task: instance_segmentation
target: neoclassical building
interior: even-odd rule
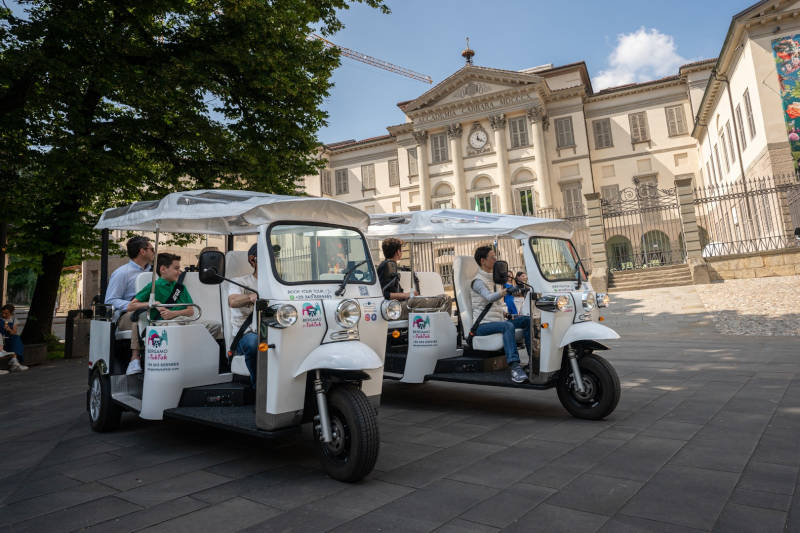
[[[651,185],[664,189],[672,188],[676,178],[690,177],[697,186],[742,180],[742,176],[785,174],[795,171],[792,150],[783,72],[776,71],[776,46],[800,33],[800,4],[786,0],[764,0],[734,16],[718,57],[681,66],[674,75],[656,80],[595,91],[584,62],[511,71],[472,65],[468,56],[466,65],[415,99],[396,104],[406,116],[406,123],[387,126],[388,134],[358,141],[350,140],[321,146],[321,156],[328,162],[320,175],[304,177],[305,193],[334,197],[375,213],[450,207],[505,213],[574,217],[585,213],[585,194],[596,193],[612,203],[625,189]],[[786,44],[783,57],[800,64],[800,49]]]

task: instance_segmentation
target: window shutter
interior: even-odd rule
[[[412,148],[407,150],[409,170],[409,176],[418,176],[418,163],[417,148]]]
[[[734,149],[733,142],[733,136],[731,132],[730,121],[727,121],[725,126],[728,143],[732,162],[735,163],[736,161],[736,153]]]
[[[741,109],[741,105],[737,103],[736,110],[736,118],[739,132],[739,136],[741,143],[741,149],[744,150],[747,145]]]
[[[513,191],[512,195],[513,205],[514,214],[519,215],[523,215],[521,203],[521,198],[522,190],[518,189]]]
[[[745,108],[749,127],[750,134],[750,138],[753,139],[756,133],[755,128],[755,124],[751,102],[749,94],[749,89],[746,89],[743,96],[745,104]]]
[[[397,159],[393,159],[388,161],[389,185],[392,186],[399,186],[399,165]]]

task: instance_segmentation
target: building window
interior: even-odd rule
[[[492,212],[492,200],[491,194],[486,194],[484,195],[480,195],[475,197],[475,201],[474,210],[481,212]]]
[[[441,209],[451,209],[454,207],[451,199],[448,199],[444,200],[439,200],[434,202],[434,208]]]
[[[393,213],[397,213],[401,211],[401,202],[393,202],[392,205],[392,211]]]
[[[399,165],[397,159],[393,159],[388,161],[389,186],[399,186]]]
[[[361,166],[362,191],[375,189],[375,168],[374,164],[370,164]]]
[[[726,172],[730,172],[730,166],[729,159],[728,150],[725,137],[725,133],[721,130],[719,132],[720,143],[722,146]]]
[[[679,105],[665,107],[669,136],[673,136],[682,135],[688,133],[686,120],[685,120],[683,104]]]
[[[536,196],[534,190],[531,188],[522,188],[524,189],[519,189],[514,192],[515,206],[515,212],[517,215],[528,216],[533,216],[536,211]]]
[[[581,193],[581,183],[579,182],[564,184],[562,191],[564,204],[564,213],[566,217],[574,217],[583,215],[583,207]]]
[[[418,176],[418,167],[417,148],[411,148],[407,150],[409,171],[409,176]]]
[[[446,133],[430,135],[432,158],[432,163],[441,163],[449,160],[448,154],[447,137]]]
[[[739,131],[739,136],[741,143],[741,149],[745,150],[747,143],[744,128],[742,113],[740,104],[737,104],[736,109],[736,119]]]
[[[346,194],[349,192],[348,175],[348,169],[338,169],[335,171],[336,191],[336,195]]]
[[[517,148],[527,146],[529,145],[527,125],[526,117],[512,118],[508,122],[510,130],[511,140],[511,148]]]
[[[453,268],[452,264],[440,264],[438,267],[439,273],[442,279],[443,286],[452,286],[454,282],[453,281]]]
[[[719,180],[721,181],[724,175],[722,171],[718,147],[715,143],[714,148],[714,152],[716,159],[717,168]]]
[[[332,195],[332,191],[331,174],[330,170],[326,169],[321,171],[321,191],[323,195]]]
[[[566,148],[575,146],[572,122],[572,117],[555,118],[555,125],[557,144],[557,148]]]
[[[593,121],[592,125],[594,137],[595,148],[598,149],[613,147],[613,143],[611,130],[610,119],[608,118]]]
[[[736,163],[736,153],[734,149],[733,142],[733,136],[731,132],[730,121],[727,121],[725,126],[728,143],[730,154],[731,152],[731,159],[733,163]]]
[[[601,167],[602,175],[603,178],[610,178],[615,176],[615,168],[613,164],[609,165],[605,165]]]
[[[452,247],[446,247],[438,248],[436,251],[436,256],[438,257],[449,256],[454,257],[455,255],[455,248],[451,246]]]
[[[618,211],[621,198],[620,195],[619,185],[615,184],[616,185],[601,186],[601,195],[610,212]]]
[[[750,134],[750,138],[753,139],[756,133],[755,128],[755,123],[750,99],[749,94],[749,88],[744,91],[743,97],[745,105],[745,110],[749,127]]]
[[[629,114],[629,120],[632,143],[646,142],[650,140],[647,124],[646,112],[635,113]]]

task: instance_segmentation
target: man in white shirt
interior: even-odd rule
[[[254,305],[257,299],[257,294],[242,287],[230,284],[228,303],[231,309],[231,333],[235,336],[245,321],[254,311]],[[251,383],[255,388],[257,365],[257,351],[258,339],[256,331],[255,317],[254,316],[249,325],[236,346],[234,348],[235,352],[244,355],[246,365],[251,377]],[[257,288],[257,244],[253,244],[248,252],[248,262],[253,268],[253,273],[232,279],[237,283],[255,289]]]

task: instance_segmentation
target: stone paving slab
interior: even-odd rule
[[[643,297],[620,293],[606,323],[623,333],[606,354],[619,373],[624,389],[618,409],[607,420],[594,422],[573,419],[562,409],[553,390],[541,392],[432,383],[420,386],[386,382],[379,418],[382,446],[376,470],[361,483],[347,486],[325,477],[315,457],[309,430],[272,442],[180,422],[148,422],[126,414],[118,431],[101,435],[90,431],[85,411],[86,361],[54,361],[25,373],[1,376],[0,441],[8,451],[0,456],[0,531],[499,531],[800,531],[800,354],[796,337],[722,335],[698,295],[673,300],[669,289],[655,289]]]

